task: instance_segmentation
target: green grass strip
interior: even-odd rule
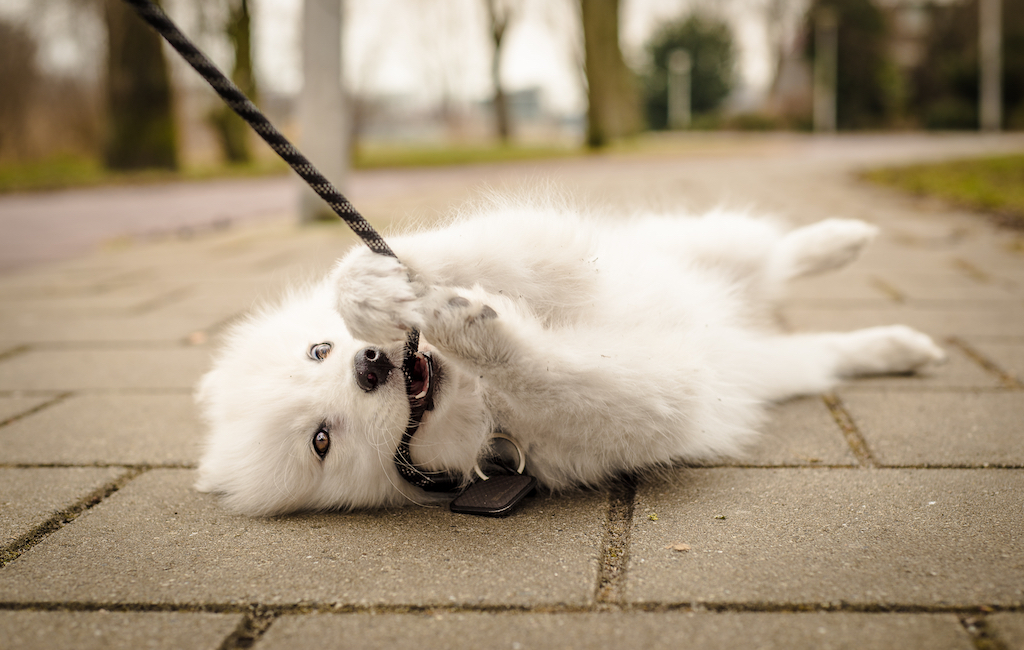
[[[0,193],[43,191],[86,187],[170,182],[184,180],[206,180],[222,178],[241,178],[285,173],[287,166],[279,161],[260,161],[242,165],[216,165],[191,167],[180,170],[167,170],[155,169],[132,171],[114,171],[104,168],[97,159],[81,156],[60,156],[52,158],[27,162],[11,162],[0,164]]]
[[[993,214],[1002,225],[1024,230],[1024,154],[1002,156],[871,170],[863,175],[869,180],[922,196],[939,198],[965,208]]]
[[[248,177],[287,173],[287,166],[279,160],[265,160],[242,165],[211,165],[186,168],[178,171],[164,170],[112,171],[104,168],[98,160],[81,156],[60,156],[40,161],[0,163],[0,193],[40,191],[99,186]],[[353,167],[359,169],[426,167],[537,160],[584,155],[585,149],[567,146],[504,146],[498,145],[458,146],[438,146],[372,145],[359,148],[354,156]]]
[[[584,155],[584,150],[578,147],[563,146],[471,145],[439,146],[367,145],[359,148],[355,153],[353,166],[358,169],[425,167],[536,160]]]

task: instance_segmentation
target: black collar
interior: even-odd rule
[[[407,344],[402,370],[410,406],[410,413],[407,427],[393,457],[393,463],[401,478],[412,485],[427,492],[456,494],[471,485],[498,475],[523,475],[526,459],[524,451],[513,438],[499,430],[493,434],[492,440],[503,439],[510,443],[516,454],[515,460],[505,459],[492,448],[492,455],[485,459],[479,459],[475,467],[475,476],[471,479],[461,474],[445,470],[427,470],[416,466],[411,457],[410,443],[421,423],[425,412],[433,408],[432,399],[416,400],[411,399],[412,377],[418,338],[411,335]],[[534,481],[531,477],[527,487],[521,488],[521,493],[510,502],[509,509],[532,489]],[[481,462],[486,467],[487,475],[481,468]],[[507,514],[508,510],[503,508],[500,513]]]
[[[461,476],[444,470],[438,471],[427,470],[417,467],[411,458],[410,443],[420,424],[424,414],[432,405],[425,402],[417,404],[410,399],[410,412],[408,425],[394,455],[393,462],[400,476],[407,482],[428,492],[459,492],[468,482]],[[411,334],[406,347],[403,372],[407,396],[411,394],[412,367],[415,362],[415,353],[418,346],[418,335],[414,340]]]
[[[419,420],[411,420],[409,425],[405,431],[394,456],[394,464],[400,476],[407,482],[428,492],[458,492],[466,483],[463,477],[443,470],[439,471],[426,470],[418,467],[412,462],[409,444],[419,425]]]

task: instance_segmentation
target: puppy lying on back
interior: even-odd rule
[[[598,484],[621,473],[686,461],[711,461],[738,454],[755,435],[767,403],[825,391],[847,376],[909,372],[944,356],[928,336],[898,324],[840,333],[780,334],[771,327],[770,308],[786,281],[839,268],[852,261],[877,230],[864,222],[832,219],[787,232],[771,221],[720,212],[701,217],[651,216],[619,221],[587,219],[561,207],[505,204],[442,228],[392,239],[398,260],[356,247],[317,285],[291,293],[279,304],[234,327],[197,393],[210,433],[199,469],[198,489],[222,494],[230,509],[254,515],[430,502],[433,497],[401,479],[392,460],[410,417],[410,402],[429,405],[409,448],[417,468],[446,471],[468,481],[496,430],[516,438],[526,458],[526,472],[550,490]],[[404,342],[410,328],[422,332],[408,390],[401,370]]]

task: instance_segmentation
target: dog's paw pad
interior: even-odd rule
[[[467,325],[482,321],[491,320],[498,317],[497,312],[490,306],[461,295],[454,295],[446,300],[446,312],[451,316],[447,316],[440,310],[435,310],[435,318],[452,318],[454,322],[463,322]]]
[[[494,319],[498,316],[497,312],[487,304],[467,306],[465,317],[466,324],[470,325]]]

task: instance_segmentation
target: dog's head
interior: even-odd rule
[[[348,509],[427,501],[430,497],[401,479],[392,460],[409,420],[411,407],[402,370],[403,344],[375,346],[353,339],[335,308],[334,289],[327,283],[288,296],[278,308],[265,311],[231,328],[211,370],[201,382],[196,396],[210,431],[199,468],[198,490],[221,493],[230,509],[254,515],[268,515],[301,510]],[[432,357],[429,364],[420,358],[413,372],[412,397],[433,402],[411,444],[413,460],[424,469],[443,469],[469,476],[489,430],[476,379],[461,372],[423,341],[420,348]]]

